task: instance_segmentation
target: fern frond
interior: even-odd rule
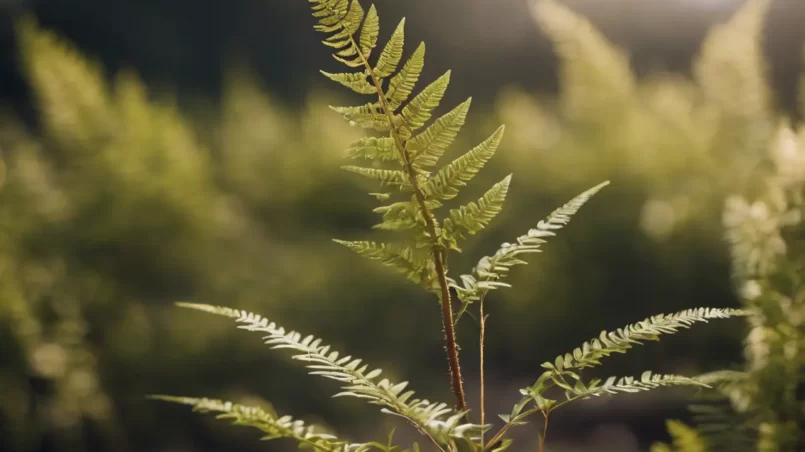
[[[320,71],[324,76],[349,88],[359,94],[375,94],[377,89],[368,81],[365,73],[329,73],[324,71]]]
[[[529,230],[527,234],[517,238],[515,244],[504,242],[494,255],[481,258],[474,269],[472,275],[461,275],[462,285],[451,279],[450,285],[455,289],[464,306],[461,312],[471,303],[479,299],[490,290],[502,287],[509,287],[509,285],[500,281],[507,276],[511,266],[528,263],[521,259],[521,255],[541,252],[541,245],[546,242],[545,238],[556,235],[554,231],[560,229],[569,222],[571,217],[576,214],[585,203],[610,182],[606,181],[578,195],[561,207],[553,211],[546,219],[539,222],[536,228]]]
[[[425,47],[425,43],[421,42],[409,59],[406,62],[401,70],[390,80],[388,89],[385,94],[389,104],[389,108],[394,111],[407,100],[413,91],[414,87],[418,80],[424,65]]]
[[[457,239],[464,238],[465,234],[474,235],[485,227],[501,212],[509,187],[512,175],[508,176],[492,187],[479,199],[477,204],[472,202],[457,209],[450,209],[449,217],[444,220],[441,238],[445,246],[458,250]]]
[[[368,168],[348,165],[340,167],[343,169],[377,181],[384,185],[395,185],[401,187],[408,187],[410,186],[407,175],[401,170],[392,170],[386,169]]]
[[[447,72],[425,88],[404,107],[401,113],[408,131],[413,131],[419,129],[430,119],[432,111],[439,106],[439,104],[445,93],[450,81],[451,70]]]
[[[329,106],[334,111],[343,115],[343,117],[350,122],[350,125],[366,128],[372,128],[376,130],[386,132],[390,130],[390,125],[388,116],[379,110],[379,105],[375,102],[371,102],[360,106],[349,106],[345,107],[339,106]]]
[[[373,227],[376,229],[400,231],[412,229],[425,224],[424,220],[419,213],[419,207],[415,201],[401,201],[388,205],[377,207],[372,211],[383,215],[383,221]]]
[[[413,398],[414,391],[405,391],[408,382],[395,384],[384,378],[380,379],[381,369],[371,369],[359,359],[355,359],[350,356],[342,356],[327,345],[322,345],[322,341],[312,336],[305,337],[294,331],[287,331],[259,315],[245,311],[224,307],[191,303],[176,303],[180,306],[230,318],[241,324],[239,328],[251,331],[265,333],[264,342],[275,349],[289,349],[295,352],[293,359],[304,362],[312,375],[317,375],[343,383],[342,391],[334,397],[346,396],[364,399],[369,403],[383,407],[382,412],[401,416],[441,444],[447,444],[454,438],[469,438],[479,433],[482,426],[461,422],[466,413],[453,411],[447,404]]]
[[[433,177],[429,178],[422,188],[424,193],[429,197],[441,200],[447,200],[455,198],[459,192],[458,188],[464,185],[475,176],[486,163],[495,153],[504,133],[505,126],[500,126],[489,138],[465,154],[459,157],[449,164],[439,170]]]
[[[651,446],[651,452],[707,452],[709,449],[704,438],[702,438],[696,430],[689,426],[677,420],[669,420],[666,424],[667,430],[671,436],[673,442],[670,444],[656,443]]]
[[[348,248],[360,255],[370,259],[380,261],[383,265],[391,267],[405,275],[408,279],[417,284],[421,285],[432,280],[435,276],[433,266],[426,253],[418,253],[410,247],[393,244],[389,244],[366,241],[345,241],[336,239],[335,242]]]
[[[610,332],[602,331],[598,337],[586,342],[580,347],[573,350],[573,352],[558,356],[553,362],[545,362],[541,366],[554,372],[560,373],[572,370],[577,370],[600,365],[600,359],[615,353],[625,353],[635,345],[643,344],[643,341],[658,341],[660,335],[677,333],[679,329],[688,328],[693,324],[701,322],[705,323],[712,319],[725,319],[730,317],[747,315],[747,311],[725,308],[694,308],[671,314],[652,316],[644,320]]]
[[[379,18],[374,3],[370,8],[367,14],[362,27],[359,41],[364,58],[368,59],[372,51],[376,46],[380,28],[379,23]]]
[[[400,157],[395,147],[393,139],[389,137],[363,137],[349,145],[346,156],[354,159],[362,158],[367,160],[390,161],[399,161]]]
[[[639,379],[632,377],[610,377],[602,383],[600,379],[593,379],[586,385],[578,381],[576,385],[568,391],[576,398],[588,398],[592,396],[596,396],[621,393],[634,393],[647,391],[662,387],[673,386],[689,386],[708,387],[707,385],[693,378],[669,374],[654,374],[650,371],[645,371]]]
[[[406,146],[410,154],[413,164],[417,167],[425,167],[434,166],[454,140],[464,124],[472,99],[470,98],[439,118],[425,130],[410,140]]]
[[[150,399],[192,406],[193,411],[204,413],[217,413],[216,418],[231,420],[233,424],[257,429],[265,433],[261,440],[269,440],[285,438],[296,440],[302,446],[312,447],[323,452],[365,452],[370,450],[375,446],[367,443],[350,443],[340,440],[335,436],[324,432],[321,428],[311,425],[306,425],[303,421],[294,419],[290,416],[279,416],[272,410],[267,410],[257,407],[246,406],[216,399],[154,395]]]
[[[385,78],[395,72],[403,54],[405,17],[399,23],[380,55],[374,70],[375,76],[381,79]]]

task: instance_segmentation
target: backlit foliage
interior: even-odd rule
[[[753,313],[749,318],[750,330],[745,342],[746,362],[742,371],[716,372],[699,377],[715,386],[720,397],[710,395],[691,407],[696,422],[695,429],[674,423],[669,430],[674,438],[673,446],[658,444],[652,450],[657,452],[742,451],[778,452],[803,450],[805,446],[805,401],[802,389],[805,382],[805,331],[803,322],[805,293],[801,276],[804,252],[801,245],[803,202],[805,190],[805,127],[792,128],[787,121],[781,120],[775,136],[758,149],[749,146],[743,174],[745,189],[727,198],[723,215],[726,239],[731,248],[734,275],[738,293],[746,309]],[[715,30],[709,41],[708,51],[720,55],[719,62],[736,67],[725,76],[712,66],[706,76],[711,77],[712,91],[737,116],[762,115],[752,107],[763,107],[768,101],[768,86],[760,52],[760,27],[768,1],[749,1],[728,24]]]
[[[356,0],[310,0],[317,31],[326,34],[323,43],[333,49],[333,58],[347,68],[345,72],[322,72],[326,77],[372,100],[357,105],[330,107],[352,125],[382,134],[358,139],[347,149],[348,158],[369,161],[368,165],[347,165],[343,169],[376,182],[382,191],[369,193],[383,204],[374,210],[382,216],[375,228],[399,233],[397,242],[335,240],[356,253],[398,270],[414,283],[435,294],[439,302],[452,391],[455,398],[454,406],[414,398],[406,383],[395,384],[379,377],[381,370],[373,370],[359,359],[334,352],[318,338],[288,331],[257,314],[231,308],[182,303],[182,306],[232,318],[246,330],[262,332],[267,345],[294,350],[293,358],[304,362],[311,373],[343,383],[341,395],[363,399],[407,420],[441,451],[507,449],[512,441],[503,437],[511,426],[523,424],[529,415],[540,412],[546,420],[552,411],[575,400],[608,394],[646,391],[667,386],[708,386],[704,382],[688,377],[644,372],[641,376],[583,380],[578,371],[601,364],[600,359],[613,353],[623,353],[635,345],[709,319],[745,315],[742,310],[701,308],[655,317],[600,336],[542,366],[547,369],[534,386],[521,390],[524,397],[503,419],[504,425],[487,441],[484,435],[492,426],[486,423],[483,407],[475,423],[467,409],[455,332],[459,317],[477,301],[482,328],[486,323],[482,304],[491,289],[510,286],[502,281],[512,266],[525,263],[524,255],[538,252],[546,239],[556,234],[607,181],[586,191],[559,208],[512,244],[504,243],[495,255],[482,258],[471,275],[460,276],[461,284],[449,277],[448,252],[461,250],[460,241],[485,229],[501,211],[511,183],[511,174],[493,186],[479,199],[440,215],[445,203],[459,196],[462,190],[490,161],[503,140],[503,125],[467,152],[438,168],[440,161],[466,121],[470,99],[431,122],[450,81],[449,71],[423,88],[417,88],[425,62],[425,44],[421,42],[405,60],[404,20],[400,21],[385,46],[378,46],[380,19],[374,4],[367,10]],[[576,57],[577,34],[583,42],[599,44],[585,51],[601,54],[592,64],[594,70],[611,73],[605,84],[618,86],[615,96],[629,96],[634,84],[623,57],[609,50],[589,24],[559,5],[548,1],[539,3],[551,35],[571,42],[558,50],[567,57]],[[185,403],[204,411],[208,399],[158,396],[163,400]],[[266,430],[258,417],[236,415],[239,423]],[[600,93],[608,90],[584,90],[567,108],[576,109],[594,92]],[[454,289],[462,305],[458,315],[454,316],[450,289]],[[568,72],[564,78],[581,87],[585,80]],[[563,402],[547,392],[554,387],[565,391]],[[603,98],[597,108],[608,106],[613,100]],[[540,437],[539,450],[543,451],[545,436]],[[303,436],[288,435],[305,444]]]

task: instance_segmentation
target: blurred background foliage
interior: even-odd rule
[[[436,303],[392,272],[362,260],[329,241],[333,237],[352,239],[368,235],[375,203],[355,179],[338,170],[347,144],[360,135],[326,107],[340,101],[331,86],[299,85],[330,65],[323,51],[272,53],[273,75],[293,79],[287,92],[247,57],[227,62],[216,102],[180,84],[175,92],[108,58],[101,63],[67,39],[38,25],[31,15],[13,15],[17,69],[30,90],[30,100],[5,103],[0,122],[0,451],[255,450],[287,446],[257,443],[253,434],[145,400],[147,393],[210,395],[255,403],[268,399],[281,411],[324,423],[363,440],[378,439],[389,422],[357,402],[327,399],[333,391],[227,323],[175,309],[171,302],[182,300],[221,304],[259,312],[286,326],[315,334],[406,381],[427,397],[450,401]],[[539,364],[598,333],[654,314],[698,306],[737,307],[721,217],[726,194],[740,192],[779,124],[794,112],[793,90],[772,91],[763,37],[770,2],[752,0],[711,28],[686,73],[636,68],[623,46],[612,42],[575,9],[551,2],[517,16],[554,43],[559,91],[534,91],[526,84],[486,87],[455,147],[460,150],[483,139],[500,122],[508,129],[498,156],[473,184],[484,188],[511,171],[515,175],[506,209],[486,235],[474,238],[451,266],[461,273],[503,241],[519,236],[567,198],[605,179],[613,181],[532,264],[514,272],[514,289],[497,292],[486,306],[491,315],[487,332],[488,406],[491,413],[504,412],[539,373]],[[553,450],[644,451],[653,440],[665,438],[664,418],[686,415],[682,392],[668,392],[583,403],[552,418]],[[739,363],[745,326],[736,320],[702,327],[614,359],[607,372],[632,375],[641,371],[693,374]],[[304,2],[268,2],[272,38],[316,44]],[[475,326],[469,321],[460,329],[470,400],[477,400]],[[170,63],[181,39],[154,42],[162,21],[140,35],[157,60],[144,69]],[[491,51],[524,44],[495,35],[498,48],[480,41],[484,33],[466,41],[463,55],[479,66]],[[477,82],[453,84],[448,101],[474,94],[480,76],[468,69],[453,74]],[[540,58],[498,67],[527,80]],[[416,2],[378,2],[386,18],[418,7]],[[461,39],[451,33],[421,34],[443,51]],[[511,14],[512,2],[484,7],[476,14]],[[800,68],[803,57],[801,41],[782,66]],[[431,9],[430,21],[459,7],[447,0]],[[428,62],[431,72],[454,66],[448,55]],[[44,19],[67,15],[46,1]],[[410,40],[429,23],[411,21]],[[398,435],[411,435],[402,424]]]

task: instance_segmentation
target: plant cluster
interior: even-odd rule
[[[406,382],[393,383],[359,359],[334,351],[319,338],[287,330],[260,315],[232,308],[186,303],[182,306],[231,318],[244,329],[262,334],[266,343],[274,348],[292,350],[293,358],[304,363],[310,373],[340,382],[343,388],[336,396],[354,397],[382,407],[382,412],[399,416],[416,428],[437,451],[503,451],[513,443],[506,435],[510,428],[526,423],[530,415],[542,414],[544,421],[538,449],[543,451],[550,413],[574,401],[609,394],[646,391],[665,386],[708,386],[702,379],[645,372],[639,377],[584,378],[582,370],[600,365],[603,358],[701,322],[747,314],[735,309],[699,308],[666,315],[657,315],[612,332],[605,331],[568,353],[543,364],[544,370],[534,384],[521,390],[522,398],[509,412],[500,416],[504,424],[495,430],[486,418],[484,396],[483,344],[487,319],[483,306],[490,291],[509,286],[506,279],[512,266],[526,263],[525,256],[536,253],[607,183],[599,184],[568,201],[511,243],[504,243],[495,254],[481,258],[471,273],[455,278],[449,277],[448,255],[461,250],[460,241],[483,230],[501,211],[511,183],[511,174],[490,188],[480,199],[438,214],[494,156],[504,134],[502,125],[477,146],[442,166],[436,167],[463,126],[470,106],[470,99],[431,122],[451,79],[449,71],[422,89],[416,89],[425,62],[425,44],[421,42],[403,64],[405,20],[401,20],[378,55],[379,16],[374,4],[366,11],[357,0],[310,0],[318,31],[328,34],[323,43],[334,49],[334,58],[351,70],[338,73],[322,72],[326,77],[373,99],[359,106],[331,107],[354,126],[374,130],[383,135],[361,138],[349,147],[348,156],[369,163],[365,166],[350,165],[343,168],[379,183],[384,191],[369,193],[383,204],[375,209],[382,219],[375,227],[400,238],[393,242],[335,240],[358,254],[402,272],[409,280],[434,294],[438,303],[454,401],[451,405],[417,398]],[[264,432],[266,440],[283,437],[296,439],[300,444],[328,451],[399,450],[393,443],[351,443],[273,412],[205,398],[154,396],[159,399],[193,406],[196,410],[215,413]],[[468,410],[455,331],[463,314],[472,311],[480,323],[480,409],[476,414]]]

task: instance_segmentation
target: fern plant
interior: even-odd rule
[[[796,131],[782,123],[777,138],[769,145],[769,154],[761,159],[771,168],[762,172],[760,193],[754,201],[738,193],[728,199],[723,216],[727,239],[731,246],[735,277],[742,301],[753,314],[748,319],[750,330],[745,342],[746,365],[742,371],[721,371],[701,376],[701,380],[709,382],[716,388],[715,393],[691,406],[697,424],[695,429],[675,423],[669,431],[674,439],[674,447],[659,444],[654,447],[654,452],[743,451],[758,451],[793,452],[805,450],[805,358],[802,351],[805,346],[805,330],[803,320],[805,313],[805,293],[801,273],[804,263],[801,237],[805,181],[805,127]]]
[[[438,303],[454,401],[450,404],[417,398],[406,382],[393,383],[360,359],[331,350],[321,339],[286,330],[260,315],[227,307],[185,303],[180,306],[231,318],[243,329],[261,333],[266,343],[276,349],[291,349],[293,358],[304,363],[310,373],[340,382],[339,396],[360,398],[413,425],[437,451],[503,451],[512,444],[506,435],[510,428],[526,423],[529,416],[539,413],[545,418],[538,449],[543,451],[549,415],[555,410],[577,400],[617,393],[646,391],[665,386],[707,386],[703,381],[683,376],[654,374],[648,370],[638,377],[611,377],[605,380],[583,378],[582,370],[602,364],[601,360],[615,353],[625,353],[634,346],[671,334],[696,323],[746,314],[734,309],[701,308],[654,316],[615,331],[604,332],[575,349],[543,364],[543,371],[534,384],[521,390],[522,397],[508,413],[499,415],[503,422],[494,433],[485,413],[483,352],[486,323],[484,303],[490,291],[511,286],[505,281],[513,265],[525,264],[526,255],[541,252],[544,244],[569,222],[582,206],[609,183],[604,182],[576,196],[511,243],[504,243],[493,255],[482,257],[470,273],[450,278],[448,262],[449,252],[461,252],[461,241],[485,229],[501,211],[510,186],[511,174],[492,186],[478,200],[441,213],[494,155],[504,135],[503,125],[475,147],[439,168],[438,164],[464,125],[471,103],[471,98],[431,122],[450,82],[449,71],[417,92],[417,87],[424,64],[426,44],[420,43],[403,64],[405,19],[400,21],[386,44],[378,54],[379,16],[374,4],[366,11],[358,0],[309,0],[317,23],[314,28],[328,36],[322,42],[334,50],[333,58],[348,68],[346,72],[321,72],[328,78],[372,100],[357,106],[330,107],[354,126],[374,130],[383,135],[360,138],[348,148],[348,158],[368,162],[343,168],[380,184],[381,191],[369,193],[382,203],[375,210],[382,218],[374,228],[395,233],[401,238],[394,242],[335,240],[338,244],[396,270],[433,295]],[[221,417],[265,432],[264,439],[287,438],[324,451],[399,450],[390,439],[388,443],[352,443],[273,412],[212,399],[158,395],[156,399],[190,405],[197,411],[217,413]],[[455,332],[461,317],[468,311],[476,309],[480,325],[480,408],[477,414],[468,410]]]

